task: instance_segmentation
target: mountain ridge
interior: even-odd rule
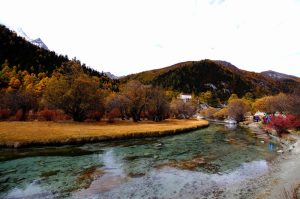
[[[166,89],[187,93],[199,93],[209,90],[213,92],[223,100],[229,97],[232,92],[242,96],[248,92],[251,92],[256,97],[283,92],[292,92],[293,90],[300,82],[296,79],[274,79],[259,73],[242,70],[228,62],[219,60],[213,60],[205,59],[207,60],[181,62],[164,68],[151,70],[129,75],[121,78],[120,80],[124,83],[131,80],[138,80],[146,84],[151,84],[164,87]]]

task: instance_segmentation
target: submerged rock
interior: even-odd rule
[[[220,167],[219,165],[210,163],[208,163],[204,165],[204,167],[208,172],[213,173],[219,173]]]
[[[59,173],[59,170],[57,170],[53,171],[43,172],[41,175],[41,177],[45,177],[45,178],[55,175]]]
[[[129,161],[133,161],[137,159],[146,158],[152,158],[153,156],[149,153],[145,153],[142,155],[137,155],[124,157],[124,160]]]
[[[161,149],[163,145],[163,143],[158,143],[154,144],[154,147],[158,148],[156,149]]]
[[[134,178],[141,177],[145,175],[145,173],[135,173],[132,172],[128,173],[128,176]]]
[[[185,170],[195,170],[202,165],[204,165],[206,163],[204,157],[202,156],[196,156],[191,159],[187,160],[171,160],[168,162],[157,166],[157,168],[169,167],[173,167]]]
[[[98,168],[96,167],[98,166],[93,166],[91,167],[86,169],[82,171],[77,179],[77,182],[80,184],[84,184],[84,188],[88,188],[92,182],[94,180],[104,175],[105,173],[104,171]]]
[[[5,177],[5,178],[2,179],[4,180],[0,180],[0,183],[6,183],[11,179],[9,177]]]
[[[128,181],[128,177],[120,175],[115,175],[111,173],[106,173],[100,178],[98,178],[90,183],[90,185],[84,189],[79,190],[78,192],[74,192],[73,194],[74,198],[90,198],[92,195],[99,194],[109,191],[120,186]]]

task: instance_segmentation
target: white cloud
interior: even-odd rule
[[[66,54],[70,57],[75,56],[83,62],[99,70],[110,71],[115,74],[121,75],[153,68],[157,68],[189,60],[198,60],[206,58],[226,60],[244,69],[257,71],[261,71],[270,69],[300,76],[300,46],[300,26],[298,22],[300,18],[300,2],[295,0],[249,0],[245,1],[235,0],[187,0],[183,1],[177,0],[167,0],[163,1],[155,0],[148,1],[136,0],[104,0],[74,1],[46,0],[42,1],[36,0],[14,0],[6,1],[2,0],[1,4],[0,21],[12,26],[20,26],[30,35],[34,37],[38,36],[42,38],[49,48],[59,53]]]

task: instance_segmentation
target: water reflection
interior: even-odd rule
[[[123,169],[123,165],[121,161],[118,159],[117,158],[114,153],[114,149],[111,149],[104,153],[102,159],[103,169],[108,170],[115,175],[124,175]]]
[[[237,124],[236,123],[232,123],[231,125],[231,123],[227,123],[226,125],[225,123],[225,127],[227,127],[229,129],[233,129],[237,128]]]
[[[100,170],[104,172],[99,172],[99,168],[98,170],[96,169],[92,171],[94,172],[88,175],[93,178],[93,180],[89,185],[89,186],[83,189],[79,189],[79,190],[72,193],[72,198],[82,198],[95,196],[101,193],[111,191],[109,190],[114,189],[123,184],[127,182],[129,178],[124,174],[122,161],[116,157],[114,153],[114,149],[110,149],[105,153],[103,154],[102,159],[101,157],[103,166],[102,166]],[[100,173],[101,175],[98,174]]]
[[[54,197],[52,193],[48,191],[45,190],[40,186],[38,181],[34,181],[23,188],[15,188],[10,191],[9,192],[5,198],[9,199],[22,198],[45,198],[45,199]]]
[[[269,152],[270,151],[274,151],[275,145],[274,144],[270,142],[268,145]]]
[[[116,198],[120,197],[125,198],[194,198],[197,196],[204,196],[208,198],[216,198],[223,197],[228,198],[227,196],[235,194],[237,189],[243,189],[243,183],[247,180],[256,178],[264,174],[268,171],[268,165],[266,161],[263,160],[259,161],[253,161],[248,163],[244,163],[239,167],[231,171],[217,174],[209,174],[202,172],[198,172],[165,167],[165,168],[153,170],[146,176],[139,178],[131,178],[121,184],[119,184],[117,188],[113,188],[106,192],[100,192],[96,193],[89,189],[85,190],[84,194],[78,195],[74,195],[75,198],[79,198],[84,196],[88,196],[98,198]],[[101,184],[93,186],[101,188]],[[248,193],[248,195],[252,193]]]

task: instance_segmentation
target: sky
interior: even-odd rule
[[[242,69],[259,72],[267,70],[273,70],[294,75],[300,77],[300,0],[42,0],[0,0],[1,9],[0,16],[0,23],[13,28],[22,28],[27,35],[34,39],[40,36],[49,49],[72,58],[75,57],[87,65],[99,71],[108,71],[119,76],[167,66],[180,62],[186,61],[207,59],[227,61]]]

